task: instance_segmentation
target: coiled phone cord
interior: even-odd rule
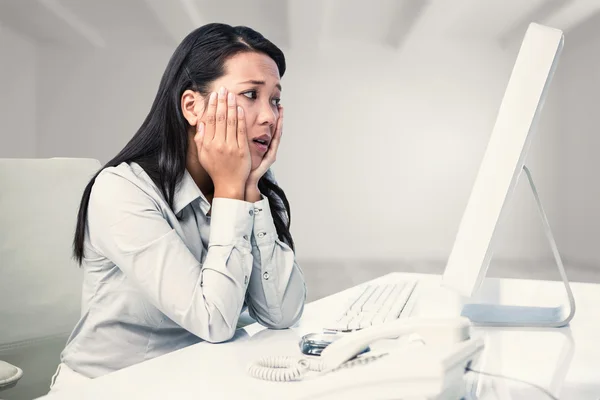
[[[248,371],[250,375],[256,378],[264,380],[282,382],[297,380],[301,379],[309,371],[321,372],[324,366],[322,360],[313,360],[305,358],[300,358],[284,356],[268,356],[262,358],[250,366]]]
[[[284,382],[303,379],[309,371],[318,372],[324,372],[325,365],[322,359],[313,359],[284,356],[266,356],[251,365],[248,370],[248,373],[255,378],[271,381]],[[386,353],[375,355],[358,357],[344,363],[330,371],[351,367],[360,364],[366,364],[388,354]]]

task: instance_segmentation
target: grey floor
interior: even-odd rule
[[[442,274],[446,263],[442,261],[392,261],[328,260],[299,260],[298,262],[304,273],[307,285],[307,298],[309,302],[313,301],[386,274],[398,271],[437,274]],[[554,280],[561,280],[557,266],[551,261],[511,260],[509,261],[493,261],[488,270],[487,276],[512,278]],[[565,262],[565,268],[568,279],[573,282],[587,282],[600,283],[600,265],[588,265]]]
[[[59,355],[63,348],[67,340],[68,335],[64,335],[43,339],[27,344],[6,349],[0,349],[0,359],[23,369],[24,373],[16,386],[8,390],[0,391],[0,400],[29,400],[46,394],[49,390],[50,380],[56,369],[59,362]]]

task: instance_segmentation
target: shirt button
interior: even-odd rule
[[[263,278],[266,280],[270,279],[269,278],[269,276],[268,272],[264,272],[263,274]]]
[[[260,238],[261,238],[266,234],[263,232],[259,232],[257,236]]]
[[[251,209],[250,211],[249,209],[249,215],[251,215],[251,217],[254,213],[255,212]]]

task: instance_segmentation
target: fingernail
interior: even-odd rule
[[[204,128],[204,124],[201,122],[199,122],[198,131],[199,133],[203,133]]]
[[[231,103],[234,101],[234,97],[233,93],[230,92],[228,95],[228,102]]]
[[[238,106],[237,109],[238,113],[238,117],[242,117],[243,115],[243,110],[241,106]]]
[[[220,96],[223,97],[225,95],[226,91],[225,87],[221,87],[219,93]]]
[[[210,98],[209,100],[212,104],[216,100],[217,94],[216,92],[211,92]]]

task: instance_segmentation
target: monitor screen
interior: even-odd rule
[[[493,253],[493,241],[497,226],[500,221],[523,168],[526,155],[562,48],[564,39],[562,31],[531,22],[526,32],[519,51],[501,103],[497,117],[454,242],[443,276],[442,285],[456,291],[463,296],[471,297],[478,288],[485,275]]]

